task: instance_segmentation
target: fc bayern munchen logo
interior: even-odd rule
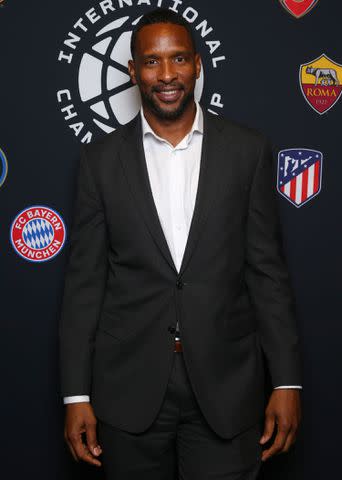
[[[42,262],[53,259],[61,250],[65,242],[66,236],[66,228],[63,220],[59,214],[52,208],[40,205],[35,205],[22,210],[16,217],[12,223],[10,231],[11,242],[17,254],[29,261],[36,262]]]
[[[278,192],[296,207],[300,207],[316,196],[317,196],[321,189],[322,169],[323,154],[319,151],[302,148],[303,149],[295,148],[280,151],[278,155],[278,164],[277,187]]]
[[[318,2],[318,0],[280,0],[281,3],[284,8],[292,15],[297,18],[300,18],[307,14]]]

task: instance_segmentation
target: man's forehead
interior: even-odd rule
[[[184,26],[170,23],[159,23],[155,24],[147,25],[137,32],[137,43],[136,48],[140,50],[151,49],[157,47],[164,47],[166,46],[181,50],[183,49],[188,50],[192,50],[192,41],[188,32]]]

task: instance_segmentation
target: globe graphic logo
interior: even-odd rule
[[[130,42],[133,26],[139,22],[141,16],[131,21],[129,16],[124,16],[111,22],[97,32],[95,36],[96,40],[89,51],[83,54],[80,63],[78,78],[78,85],[81,101],[90,109],[93,122],[103,131],[107,133],[114,131],[117,126],[126,124],[138,114],[141,103],[140,93],[137,86],[132,84],[128,73],[127,60],[131,59]],[[195,89],[195,99],[199,101],[202,95],[204,82],[203,65]]]

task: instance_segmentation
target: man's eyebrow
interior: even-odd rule
[[[176,52],[172,54],[172,56],[191,55],[193,52],[189,50],[179,50],[181,51],[176,51]]]
[[[144,55],[142,55],[143,60],[144,59],[154,58],[158,58],[160,57],[156,54],[152,54],[154,53],[148,54],[148,53]]]
[[[180,56],[182,55],[187,56],[192,54],[192,51],[190,50],[176,50],[178,51],[171,52],[170,57]],[[152,58],[156,58],[154,59],[160,58],[160,55],[158,55],[155,53],[147,53],[141,56],[143,57],[141,58],[145,59]]]

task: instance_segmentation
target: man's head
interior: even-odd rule
[[[131,46],[132,60],[129,61],[129,72],[133,83],[138,85],[142,98],[143,106],[160,119],[171,120],[179,118],[194,100],[194,91],[197,77],[199,78],[201,65],[200,56],[197,52],[194,39],[189,24],[180,16],[171,10],[163,9],[158,9],[148,13],[142,17],[132,35]]]

